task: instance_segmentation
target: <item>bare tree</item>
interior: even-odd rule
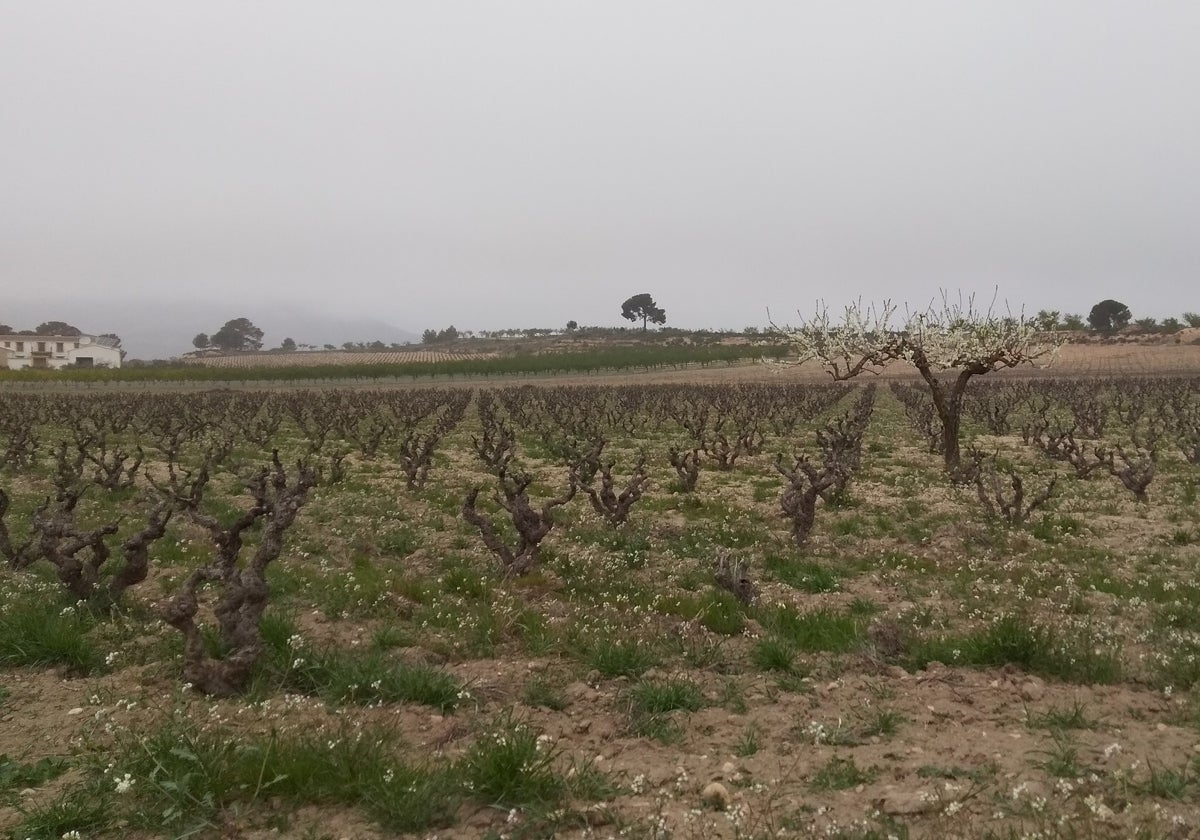
[[[841,465],[826,463],[819,468],[803,455],[796,455],[792,466],[788,468],[781,453],[775,461],[776,470],[789,481],[780,498],[782,513],[792,522],[792,532],[797,544],[804,546],[815,523],[815,512],[817,501],[825,491],[831,488],[838,482]]]
[[[1013,468],[1000,465],[994,456],[989,459],[977,450],[972,452],[972,471],[979,501],[990,518],[1002,520],[1011,525],[1019,525],[1027,521],[1030,515],[1049,501],[1057,484],[1057,477],[1052,476],[1044,488],[1031,495],[1027,495],[1026,480]]]
[[[528,573],[536,566],[540,551],[540,544],[551,531],[555,523],[553,513],[554,509],[571,502],[578,489],[573,473],[570,477],[569,489],[562,495],[546,501],[536,509],[527,494],[533,478],[525,472],[510,473],[506,465],[502,465],[497,472],[501,494],[495,494],[495,501],[506,513],[517,535],[517,544],[512,548],[501,539],[492,517],[478,510],[476,504],[481,488],[476,486],[468,493],[461,510],[464,518],[478,529],[487,548],[499,558],[504,566],[506,574],[519,576]]]
[[[264,648],[260,626],[270,593],[266,579],[267,566],[282,553],[283,539],[318,478],[316,471],[303,462],[298,463],[291,480],[275,451],[270,466],[261,468],[246,485],[253,503],[228,525],[198,509],[207,475],[202,472],[188,483],[188,494],[176,492],[171,495],[193,522],[208,532],[216,550],[213,561],[194,570],[162,610],[164,620],[184,636],[184,678],[198,690],[212,695],[231,695],[244,688]],[[218,623],[223,654],[217,657],[208,652],[197,618],[200,611],[200,599],[206,584],[215,585],[219,592],[213,610]],[[250,558],[242,558],[246,535],[261,524],[261,537]]]
[[[618,491],[612,472],[616,462],[613,458],[603,459],[602,452],[608,441],[601,436],[595,440],[590,448],[575,466],[575,481],[587,494],[596,513],[614,526],[626,522],[632,507],[642,496],[648,479],[646,454],[641,452],[623,489]],[[599,477],[599,488],[595,485]]]

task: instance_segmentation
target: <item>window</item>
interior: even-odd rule
[[[80,345],[80,341],[74,341],[73,344],[74,349],[79,349]]]
[[[24,341],[17,341],[15,349],[19,352],[24,351]]]
[[[64,353],[64,342],[56,342],[56,352],[60,353]]]
[[[38,341],[37,344],[37,352],[45,352],[46,343],[43,341]]]

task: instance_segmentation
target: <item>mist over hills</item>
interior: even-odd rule
[[[67,321],[89,334],[115,333],[120,336],[130,359],[168,359],[193,350],[192,339],[199,332],[212,334],[231,318],[246,317],[264,331],[264,348],[276,347],[287,336],[298,342],[317,345],[375,341],[388,343],[420,343],[420,336],[378,319],[345,317],[320,313],[295,305],[264,304],[232,305],[201,302],[183,303],[99,301],[7,302],[0,309],[0,321],[19,329],[32,329],[42,322],[53,320]]]

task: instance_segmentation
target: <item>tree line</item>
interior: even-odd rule
[[[1186,327],[1200,329],[1200,313],[1184,312],[1180,318],[1166,317],[1160,321],[1153,317],[1133,318],[1132,312],[1126,304],[1113,299],[1107,299],[1093,305],[1086,318],[1078,314],[1064,314],[1055,310],[1042,310],[1032,319],[1037,328],[1046,331],[1081,331],[1087,329],[1103,333],[1111,333],[1132,326],[1145,331],[1176,332]]]

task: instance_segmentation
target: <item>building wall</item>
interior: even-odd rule
[[[15,370],[43,367],[51,370],[77,365],[80,359],[92,359],[92,366],[105,366],[118,369],[121,365],[121,348],[99,343],[94,336],[53,336],[5,335],[0,337],[0,365]]]
[[[93,366],[105,366],[118,369],[121,365],[121,356],[120,349],[103,345],[81,343],[80,348],[67,350],[67,358],[62,366],[75,365],[80,358],[93,358]]]

